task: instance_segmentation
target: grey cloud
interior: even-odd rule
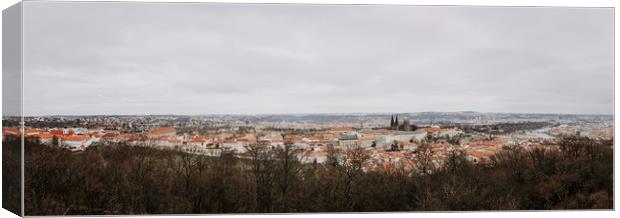
[[[538,113],[613,113],[613,8],[542,8],[336,5],[107,3],[106,3],[25,2],[25,78],[24,107],[26,115],[57,114],[159,114],[374,112],[459,111],[463,110]]]

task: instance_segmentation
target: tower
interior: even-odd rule
[[[398,115],[396,115],[395,118],[395,128],[393,129],[398,130],[400,125],[399,126]]]
[[[406,118],[403,122],[403,126],[402,130],[405,131],[410,131],[411,129],[411,125],[409,120],[407,119]]]

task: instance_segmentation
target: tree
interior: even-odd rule
[[[247,146],[247,155],[249,155],[250,161],[250,171],[254,185],[256,203],[257,211],[263,213],[272,211],[273,195],[272,191],[275,181],[275,165],[272,156],[272,152],[264,146],[256,144]]]
[[[433,160],[434,156],[431,144],[427,142],[423,142],[417,147],[416,151],[416,155],[417,165],[416,167],[421,173],[426,174],[430,174],[434,169],[434,164]]]
[[[344,175],[343,181],[344,185],[343,194],[347,203],[345,209],[345,210],[349,211],[353,209],[356,205],[356,203],[353,199],[352,194],[353,196],[352,189],[360,176],[361,177],[363,173],[363,169],[364,165],[369,158],[369,156],[362,147],[356,147],[352,149],[348,149],[345,153],[345,157],[342,165],[341,170]]]
[[[279,188],[280,196],[279,201],[282,207],[279,211],[289,211],[289,207],[288,204],[292,198],[290,198],[289,193],[292,186],[298,183],[298,175],[302,168],[302,166],[298,159],[298,151],[293,149],[292,143],[285,143],[284,146],[275,150],[275,159],[277,163],[277,169],[275,177],[277,181]]]

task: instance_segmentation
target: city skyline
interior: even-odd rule
[[[297,115],[369,115],[383,115],[387,116],[394,115],[406,115],[410,114],[437,113],[437,114],[446,113],[456,114],[463,113],[475,113],[484,115],[487,114],[509,114],[520,115],[518,114],[527,115],[567,115],[590,116],[614,116],[614,113],[608,114],[566,113],[539,113],[533,112],[529,113],[501,112],[466,111],[465,111],[418,111],[414,112],[332,112],[314,113],[310,112],[304,113],[226,113],[182,114],[177,113],[159,114],[60,114],[38,115],[24,115],[24,117],[48,117],[71,116],[147,116],[258,116],[281,115],[286,115],[290,116]]]
[[[122,115],[173,114],[195,115],[216,114],[269,114],[358,113],[398,113],[422,111],[469,111],[514,113],[613,114],[613,8],[516,7],[443,7],[367,5],[247,4],[176,4],[166,7],[145,3],[129,3],[122,6],[107,3],[25,2],[31,13],[24,14],[24,115]]]

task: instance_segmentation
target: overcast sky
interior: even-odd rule
[[[238,114],[454,111],[613,114],[613,8],[490,7],[321,5],[243,4],[85,3],[26,2],[24,12],[24,115],[90,114]]]

